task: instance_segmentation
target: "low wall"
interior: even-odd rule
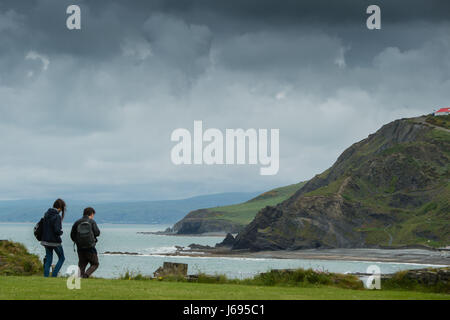
[[[450,268],[446,268],[430,269],[424,269],[410,270],[405,273],[405,278],[416,281],[421,284],[428,285],[434,285],[438,283],[443,283],[445,284],[450,282]]]

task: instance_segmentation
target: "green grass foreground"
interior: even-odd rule
[[[0,276],[0,299],[4,300],[11,299],[30,299],[35,300],[39,299],[84,300],[123,299],[128,300],[143,299],[192,300],[202,299],[213,300],[270,300],[281,299],[285,300],[332,299],[346,300],[353,299],[361,300],[396,299],[417,299],[450,300],[450,295],[446,294],[401,290],[361,290],[345,289],[328,286],[311,286],[303,287],[281,286],[263,286],[232,284],[217,284],[178,282],[151,280],[146,281],[111,279],[81,279],[81,290],[71,290],[67,289],[65,278],[44,278],[40,276]]]

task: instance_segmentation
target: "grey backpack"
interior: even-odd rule
[[[82,221],[77,227],[76,243],[79,248],[84,248],[82,249],[90,248],[94,247],[96,242],[92,227],[89,221]]]

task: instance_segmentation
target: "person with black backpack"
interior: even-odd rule
[[[44,277],[49,277],[51,264],[52,264],[54,250],[58,257],[58,261],[52,273],[52,277],[57,277],[58,274],[65,260],[61,237],[63,233],[62,226],[62,221],[63,221],[66,209],[66,203],[61,199],[57,199],[54,203],[52,208],[48,209],[44,216],[38,224],[41,224],[40,229],[36,225],[35,231],[35,235],[38,234],[37,238],[45,248],[46,254],[44,261]]]
[[[91,276],[94,271],[98,268],[99,264],[97,251],[95,247],[97,242],[97,238],[100,234],[100,231],[94,219],[95,211],[92,207],[84,208],[83,217],[75,222],[71,231],[71,238],[77,246],[77,250],[79,261],[78,265],[80,270],[80,276],[83,278],[87,278]],[[85,270],[89,262],[90,266],[87,270]]]

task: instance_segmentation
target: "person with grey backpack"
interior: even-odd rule
[[[98,256],[96,248],[97,239],[100,235],[100,231],[94,219],[95,211],[92,207],[84,208],[83,217],[76,221],[72,227],[71,236],[72,241],[76,244],[79,261],[78,265],[80,270],[80,276],[83,278],[89,278],[97,269],[99,265]],[[91,266],[86,270],[88,263]]]

